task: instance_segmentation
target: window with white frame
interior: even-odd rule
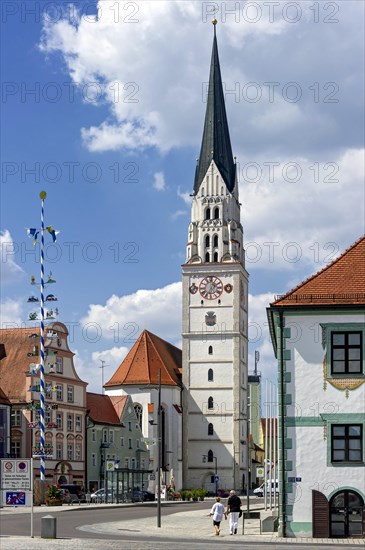
[[[63,399],[63,385],[61,384],[57,384],[56,387],[56,398],[58,401],[62,401]]]
[[[93,452],[91,456],[92,462],[92,466],[95,467],[96,467],[96,454],[94,453]]]
[[[47,410],[46,412],[45,410],[45,422],[46,424],[50,424],[52,422],[52,418],[51,411]]]
[[[92,442],[96,442],[96,431],[93,427],[92,432]]]
[[[128,423],[128,430],[131,431],[132,431],[132,423],[130,420]]]
[[[129,469],[129,458],[127,457],[125,457],[125,463],[124,467],[128,469]]]
[[[73,431],[73,415],[71,414],[67,414],[67,430],[69,431]]]
[[[59,374],[63,374],[63,358],[58,356],[56,358],[56,373]]]
[[[131,449],[133,448],[132,444],[132,440],[130,437],[128,440],[128,448]]]
[[[56,415],[56,420],[57,428],[61,430],[62,428],[63,430],[63,413],[61,412],[57,412]]]
[[[14,427],[20,427],[21,425],[21,410],[17,409],[11,411],[11,426]]]
[[[109,442],[110,444],[114,443],[114,430],[110,429],[109,432]]]
[[[11,444],[11,454],[12,458],[20,458],[21,454],[20,455],[21,445],[20,441],[12,441]]]
[[[56,460],[62,460],[63,457],[62,456],[63,445],[62,442],[56,442]]]
[[[73,459],[73,445],[72,443],[68,443],[67,446],[67,459],[70,461],[74,460]]]
[[[108,443],[108,432],[105,428],[103,431],[103,443]]]
[[[75,446],[75,460],[77,461],[81,461],[81,444],[79,443],[78,442]]]
[[[76,431],[82,431],[82,420],[80,415],[76,415],[75,418],[75,427]]]
[[[74,390],[73,386],[69,385],[67,387],[67,401],[69,402],[73,402],[74,400]]]
[[[124,437],[121,437],[120,440],[120,446],[123,447],[124,447]]]

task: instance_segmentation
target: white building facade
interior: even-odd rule
[[[348,538],[365,536],[365,377],[364,351],[365,331],[365,239],[360,239],[338,259],[288,294],[274,302],[268,310],[269,321],[279,368],[279,443],[280,533],[285,536]]]

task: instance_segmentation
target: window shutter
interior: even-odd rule
[[[322,493],[316,490],[312,490],[312,520],[313,538],[327,538],[330,536],[329,529],[329,504],[326,496]]]

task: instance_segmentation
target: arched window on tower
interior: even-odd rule
[[[222,185],[221,190],[221,195],[225,194],[224,193],[224,189]]]
[[[206,235],[205,240],[205,246],[208,247],[210,246],[210,236],[208,235]]]
[[[214,235],[213,240],[213,245],[216,249],[218,246],[218,235]]]
[[[204,187],[202,187],[201,194],[203,197],[204,195]]]
[[[214,401],[212,396],[211,395],[208,399],[208,409],[213,409],[214,407]]]
[[[214,370],[210,368],[208,371],[208,382],[213,382],[214,376],[213,371]]]
[[[213,258],[213,262],[218,262],[218,252],[214,252]]]
[[[213,429],[213,425],[214,424],[210,423],[208,425],[208,435],[213,435],[214,430]]]
[[[206,220],[210,220],[211,215],[211,211],[209,207],[208,207],[205,212],[205,218]]]
[[[210,254],[208,253],[206,253],[205,258],[205,262],[210,262]]]
[[[210,450],[209,449],[208,454],[207,462],[213,462],[213,452],[214,451]]]
[[[209,346],[208,349],[208,354],[212,355],[213,353],[213,346]]]
[[[217,206],[214,210],[214,219],[219,219],[219,209]]]
[[[142,426],[143,410],[142,406],[140,404],[136,404],[135,403],[134,408],[141,431],[142,430]]]

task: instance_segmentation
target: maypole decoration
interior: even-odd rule
[[[44,221],[44,202],[47,196],[45,191],[43,191],[39,194],[41,201],[41,242],[40,259],[41,269],[40,292],[41,296],[40,309],[40,354],[41,358],[40,367],[40,420],[40,445],[39,449],[40,467],[40,480],[45,481],[45,382],[44,375],[45,357],[44,334],[44,322],[45,318],[44,307],[44,285],[44,233],[46,229],[48,233],[50,233],[54,243],[56,240],[56,236],[59,232],[54,230],[49,226],[45,228]],[[34,242],[35,246],[39,232],[36,228],[31,228],[27,230],[28,236],[33,236]],[[48,320],[50,318],[47,314]]]

